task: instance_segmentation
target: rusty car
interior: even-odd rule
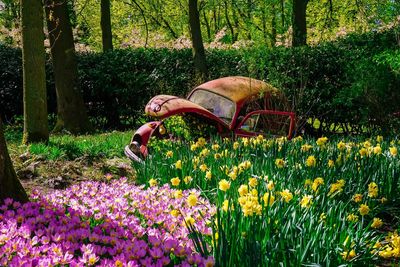
[[[145,124],[135,131],[130,142],[125,148],[125,155],[133,161],[141,162],[149,155],[148,146],[151,136],[168,137],[168,132],[164,126],[164,120],[175,115],[190,114],[198,117],[215,126],[217,133],[224,137],[251,137],[260,135],[269,136],[285,136],[289,139],[293,136],[295,127],[296,115],[290,110],[288,102],[282,91],[263,81],[241,76],[232,76],[209,81],[194,88],[185,98],[169,95],[157,95],[150,100],[145,107],[145,114],[156,119]]]

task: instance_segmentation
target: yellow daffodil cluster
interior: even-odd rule
[[[312,149],[313,146],[308,144],[305,144],[301,146],[301,151],[303,152],[307,152]]]
[[[285,161],[283,159],[279,158],[275,160],[275,164],[278,168],[282,168],[285,167]]]
[[[322,177],[319,177],[315,178],[311,185],[312,190],[315,192],[317,192],[319,187],[324,184],[324,179]]]
[[[389,233],[388,236],[386,238],[386,245],[382,247],[380,251],[379,252],[379,256],[380,256],[387,259],[390,258],[399,258],[400,256],[400,237],[397,232]]]
[[[318,138],[316,142],[317,145],[321,147],[325,146],[328,141],[328,138],[326,137],[320,137],[322,138]]]
[[[282,191],[281,190],[280,195],[281,197],[284,202],[289,203],[293,198],[293,194],[287,189],[286,189]]]
[[[238,190],[239,194],[238,202],[240,205],[244,216],[247,217],[247,216],[260,215],[262,214],[262,207],[260,203],[259,202],[258,192],[256,189],[252,189],[249,193],[248,185],[241,185]]]
[[[191,143],[189,153],[180,155],[173,147],[162,154],[162,158],[168,162],[168,167],[172,174],[164,178],[153,178],[148,181],[149,186],[153,187],[169,180],[174,193],[170,195],[176,199],[182,198],[188,207],[198,206],[199,194],[190,193],[189,196],[176,188],[185,189],[185,185],[196,186],[199,180],[212,188],[206,192],[217,196],[217,207],[222,210],[221,218],[233,212],[241,216],[234,216],[229,218],[243,218],[247,221],[255,221],[265,215],[271,216],[276,214],[277,209],[290,209],[290,212],[299,212],[305,216],[309,214],[316,217],[321,227],[331,227],[340,230],[343,225],[365,230],[377,238],[368,244],[370,253],[373,246],[374,254],[384,258],[400,258],[400,238],[396,232],[387,237],[385,242],[376,237],[376,232],[384,230],[384,221],[376,215],[379,205],[388,200],[381,194],[387,191],[382,176],[369,176],[373,181],[363,188],[359,187],[358,175],[362,178],[364,168],[374,161],[390,161],[391,165],[397,161],[399,141],[394,141],[389,144],[380,136],[361,142],[348,142],[345,138],[335,143],[326,137],[306,143],[301,137],[295,137],[290,145],[285,138],[277,139],[266,139],[262,136],[249,138],[225,139],[221,142],[209,141],[203,138]],[[338,260],[355,262],[365,256],[365,251],[360,243],[356,246],[346,241],[346,246],[339,246]],[[325,209],[332,203],[339,204],[346,209],[340,216],[331,209]],[[198,219],[195,215],[187,216],[181,213],[187,225],[193,225]],[[280,224],[279,219],[270,217],[265,219],[272,224]],[[180,216],[181,211],[177,208],[169,212],[174,217]],[[353,233],[349,234],[354,237],[354,242],[361,242]],[[243,234],[248,237],[248,228]],[[289,150],[292,145],[295,149]],[[304,181],[302,177],[309,178]],[[335,223],[335,219],[341,220]]]
[[[329,194],[328,192],[328,196],[334,196],[334,195],[339,193],[343,191],[343,187],[345,186],[345,180],[341,179],[335,182],[336,183],[331,184]]]
[[[311,195],[305,195],[300,201],[300,206],[303,208],[309,208],[311,206],[312,202],[312,200],[313,196]]]
[[[371,182],[368,186],[368,197],[372,198],[376,198],[378,195],[378,187],[376,183],[375,182]]]
[[[366,204],[361,204],[359,208],[359,212],[361,216],[363,216],[367,215],[370,211],[370,209],[368,205]]]

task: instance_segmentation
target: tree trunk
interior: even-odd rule
[[[112,37],[111,23],[110,6],[110,0],[101,0],[101,22],[102,38],[103,52],[110,50],[113,50]]]
[[[229,18],[228,4],[226,0],[224,2],[224,11],[226,22],[231,33],[231,42],[232,44],[236,42],[237,39],[236,38],[235,32],[231,22]]]
[[[72,30],[70,23],[67,5],[67,1],[63,0],[55,0],[53,1],[48,1],[45,10],[51,48],[55,80],[57,99],[57,107],[58,111],[56,127],[52,130],[55,132],[66,130],[73,134],[85,133],[91,129],[83,100],[79,86],[77,65]]]
[[[212,39],[211,32],[210,23],[209,23],[205,9],[204,8],[203,13],[204,25],[205,25],[207,32],[207,37],[210,42]]]
[[[15,200],[22,202],[28,202],[28,197],[24,189],[20,183],[13,168],[12,164],[7,148],[5,140],[3,133],[1,117],[0,120],[0,205],[4,199],[8,198],[12,198]]]
[[[293,0],[293,9],[292,30],[292,47],[306,45],[307,43],[307,38],[306,17],[306,11],[308,0]]]
[[[43,6],[41,0],[21,0],[22,37],[22,51],[23,73],[23,92],[24,114],[24,128],[23,143],[40,142],[47,142],[49,138],[47,115],[46,77],[45,76],[45,55],[44,44],[43,21]]]
[[[194,64],[198,78],[203,81],[205,81],[207,77],[207,72],[206,59],[204,47],[202,38],[198,8],[197,4],[197,0],[189,0],[189,21],[192,40],[192,47],[194,62]]]
[[[272,14],[271,17],[271,44],[270,42],[271,47],[275,47],[276,46],[277,30],[276,14],[276,10],[275,3],[273,3],[271,9]]]
[[[252,39],[252,34],[251,36],[252,30],[252,4],[253,6],[252,0],[247,0],[247,15],[245,19],[246,19],[245,24],[246,24],[247,32],[247,39],[250,40]]]

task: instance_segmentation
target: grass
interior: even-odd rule
[[[123,147],[129,143],[132,134],[132,131],[126,132],[116,132],[118,131],[93,135],[74,136],[66,135],[51,135],[48,144],[41,143],[31,144],[28,146],[21,146],[20,144],[22,135],[19,131],[11,130],[6,130],[6,138],[9,144],[10,149],[15,153],[19,153],[21,154],[27,151],[33,155],[40,156],[47,160],[57,160],[61,159],[66,160],[73,160],[82,157],[86,157],[91,160],[99,158],[103,158],[124,157]]]

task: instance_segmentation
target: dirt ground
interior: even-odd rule
[[[105,181],[123,176],[128,178],[134,180],[135,176],[135,172],[131,165],[129,160],[124,158],[102,159],[92,160],[84,157],[78,158],[72,161],[64,160],[47,160],[40,156],[31,155],[27,152],[20,155],[11,155],[16,173],[21,182],[28,194],[34,189],[36,189],[44,193],[58,189],[63,189],[73,184],[83,181],[93,180],[100,181]]]

